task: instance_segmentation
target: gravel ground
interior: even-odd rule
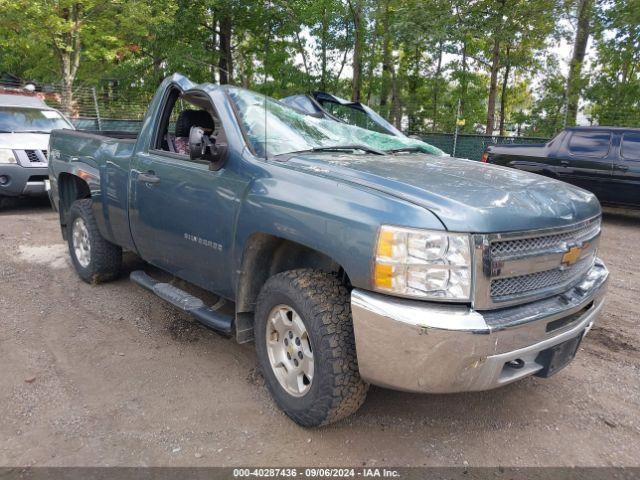
[[[256,367],[253,345],[240,345],[214,334],[129,281],[125,272],[118,281],[94,287],[81,282],[72,270],[58,228],[57,216],[46,203],[30,201],[15,204],[0,211],[0,440],[0,466],[82,466],[133,465],[137,466],[286,465],[414,466],[429,465],[513,466],[640,465],[640,318],[640,253],[640,213],[610,212],[605,215],[601,253],[611,271],[610,291],[604,313],[584,342],[574,363],[549,380],[531,378],[494,391],[451,395],[418,395],[371,388],[365,407],[349,419],[326,428],[308,431],[293,424],[273,404]],[[135,268],[139,261],[128,257],[127,269]]]

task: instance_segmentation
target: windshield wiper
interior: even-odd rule
[[[17,133],[28,133],[43,134],[47,134],[51,133],[50,131],[38,130],[24,130]]]
[[[316,152],[340,151],[347,150],[359,150],[364,152],[373,154],[378,155],[386,155],[383,151],[369,147],[365,145],[357,144],[344,144],[346,145],[325,146],[291,152],[287,152],[285,155],[301,153]]]
[[[387,153],[392,153],[390,154],[397,153],[412,152],[425,153],[423,149],[419,147],[403,147],[394,149],[386,150],[384,151]]]

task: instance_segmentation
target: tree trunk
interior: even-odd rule
[[[438,118],[438,104],[439,96],[440,78],[442,66],[443,48],[442,41],[440,41],[438,45],[438,57],[437,66],[434,78],[433,100],[432,121],[432,131],[436,131],[437,122]]]
[[[232,27],[232,20],[229,12],[225,12],[220,16],[219,29],[219,64],[218,62],[220,84],[229,84],[233,83],[233,62],[231,49]]]
[[[506,0],[499,0],[500,5],[497,11],[497,23],[492,30],[493,44],[491,59],[491,66],[490,85],[487,109],[487,116],[485,133],[492,136],[495,125],[495,112],[498,76],[500,65],[500,42],[502,35],[503,26],[505,21],[504,14],[506,4]]]
[[[507,95],[508,81],[511,67],[509,55],[510,53],[510,49],[507,45],[506,54],[506,62],[502,85],[501,90],[500,113],[499,134],[504,137],[505,133],[505,119],[507,99]]]
[[[68,116],[73,116],[73,80],[68,77],[63,78],[61,94],[61,109],[64,114]]]
[[[420,103],[417,97],[418,83],[420,77],[421,55],[423,50],[420,44],[417,43],[413,48],[412,57],[412,73],[407,76],[407,95],[408,99],[406,111],[407,117],[407,131],[410,133],[417,133],[419,129],[417,113]]]
[[[305,47],[300,36],[297,30],[295,34],[299,52],[303,61],[303,65],[306,75],[308,84],[311,80],[311,75],[309,70]]]
[[[80,28],[81,28],[82,5],[74,2],[69,9],[64,9],[61,16],[66,20],[70,21],[71,25],[70,30],[59,37],[54,33],[54,49],[60,62],[62,82],[61,101],[61,108],[64,113],[70,116],[73,114],[73,87],[79,66],[82,51],[81,44]]]
[[[397,75],[393,72],[392,81],[392,115],[395,127],[400,130],[402,125],[402,108],[399,91],[400,93],[399,81]]]
[[[322,18],[321,43],[321,72],[320,87],[322,91],[326,91],[327,85],[327,59],[328,25],[329,23],[327,10],[326,5],[323,7]]]
[[[497,90],[497,84],[499,68],[500,52],[500,42],[499,37],[496,33],[494,40],[493,48],[492,52],[491,69],[490,85],[487,110],[486,128],[485,133],[492,136],[495,124],[495,109]]]
[[[467,71],[467,43],[466,38],[463,42],[462,53],[462,73],[461,84],[460,105],[459,114],[461,119],[464,119],[465,115],[465,103],[467,95],[468,86]]]
[[[353,72],[352,89],[351,100],[354,102],[359,102],[361,96],[362,74],[363,31],[363,9],[362,0],[354,0],[350,2],[352,14],[352,18],[354,29],[354,43],[352,68]]]
[[[338,84],[345,66],[347,61],[347,57],[349,50],[348,46],[344,51],[343,53],[343,57],[341,61],[340,68],[336,77],[335,82],[335,87],[333,88],[338,88]],[[347,39],[349,36],[349,25],[347,22],[346,27],[345,35]]]
[[[377,64],[377,51],[379,39],[380,18],[383,7],[379,3],[376,8],[374,25],[371,32],[371,37],[367,44],[369,53],[368,56],[366,79],[365,77],[367,87],[366,102],[367,105],[371,105],[371,99],[374,88],[373,78],[374,76],[374,70]]]
[[[218,70],[215,65],[216,61],[217,53],[217,35],[216,30],[217,24],[216,19],[215,10],[212,9],[210,13],[211,15],[211,25],[210,29],[211,31],[210,42],[208,46],[208,49],[212,56],[211,61],[210,69],[211,79],[212,83],[217,83],[218,74]]]
[[[572,57],[567,81],[566,92],[566,126],[576,125],[579,99],[581,90],[581,74],[582,66],[586,53],[587,46],[590,33],[590,24],[593,0],[579,0],[577,11],[578,21]]]
[[[380,115],[385,118],[389,118],[389,113],[388,104],[391,82],[392,73],[393,67],[391,63],[391,59],[390,24],[390,9],[389,0],[386,0],[383,12],[383,18],[382,25],[383,31],[382,54],[382,74],[380,96],[379,105]]]

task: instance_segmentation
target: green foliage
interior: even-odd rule
[[[414,132],[454,131],[458,111],[465,124],[458,127],[463,134],[482,131],[487,120],[491,71],[496,79],[494,92],[496,124],[501,120],[507,130],[547,137],[563,127],[565,121],[567,79],[551,49],[558,38],[571,38],[567,23],[575,16],[576,0],[276,0],[265,2],[247,0],[0,0],[0,70],[28,79],[61,84],[71,92],[81,86],[95,86],[108,116],[139,116],[138,106],[144,106],[162,78],[176,70],[199,82],[219,82],[228,73],[230,82],[278,97],[319,88],[347,98],[355,94],[351,80],[356,36],[362,43],[359,62],[362,73],[359,97],[394,123]],[[640,0],[600,0],[593,10],[591,53],[581,75],[584,112],[593,123],[640,126]],[[77,100],[65,97],[70,112]],[[224,41],[229,40],[229,54],[225,53]]]
[[[526,125],[524,129],[526,135],[545,137],[550,137],[563,128],[565,115],[564,107],[565,103],[565,93],[566,79],[560,72],[557,58],[553,56],[548,58],[541,72],[541,83],[537,89],[541,93],[531,110],[529,115],[522,116],[519,120]]]
[[[640,0],[618,0],[601,4],[599,14],[599,27],[595,35],[598,53],[594,68],[595,73],[586,95],[588,102],[587,115],[591,120],[603,125],[640,126]]]

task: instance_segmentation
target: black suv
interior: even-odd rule
[[[565,129],[546,144],[496,145],[489,146],[483,154],[482,161],[528,171],[555,178],[581,187],[594,193],[603,204],[640,207],[640,129],[613,127],[574,127]]]

